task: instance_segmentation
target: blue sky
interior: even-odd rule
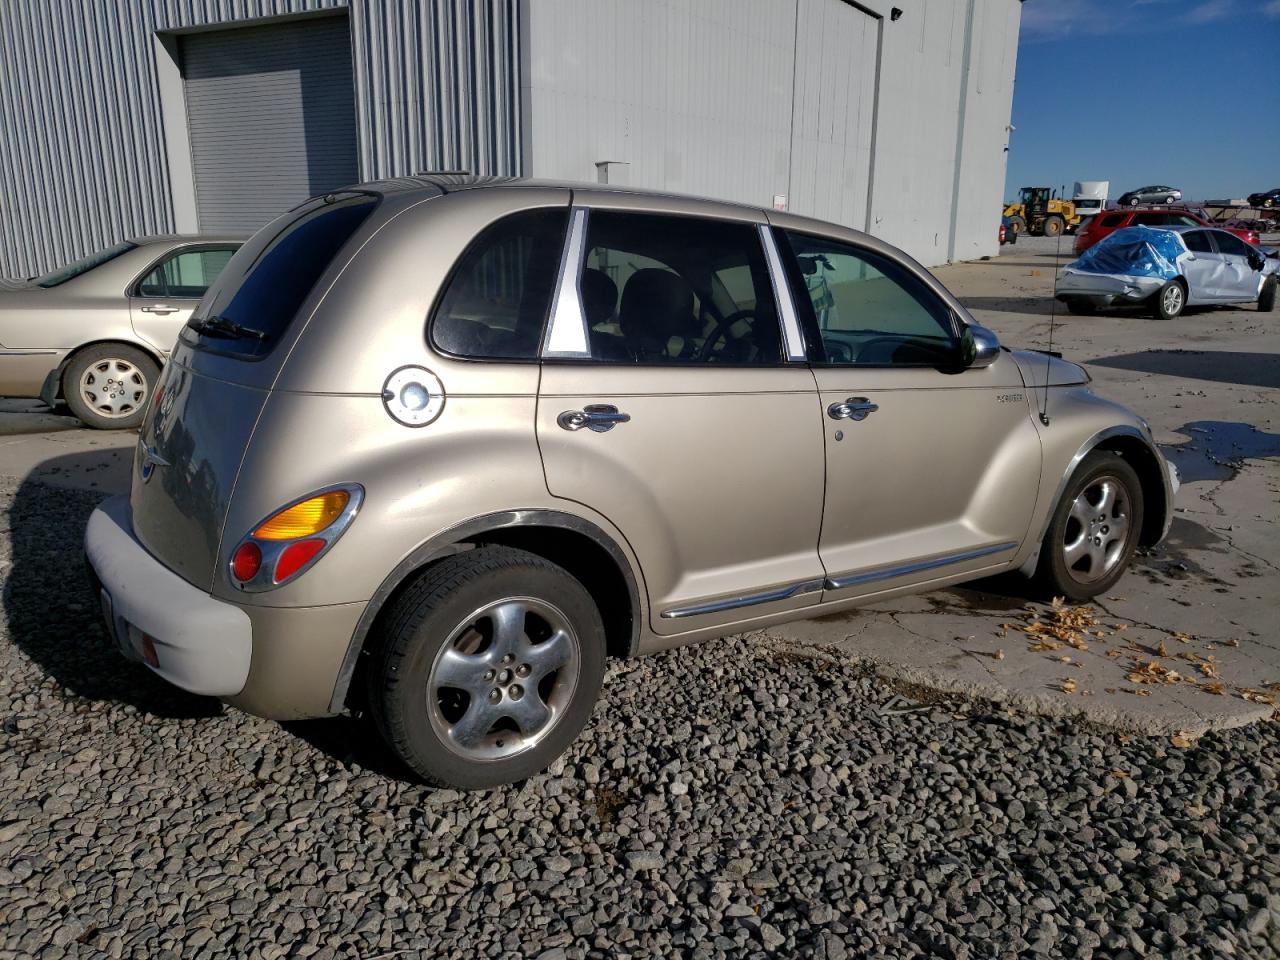
[[[1280,185],[1280,0],[1028,0],[1023,4],[1005,195],[1010,200],[1022,185],[1072,186],[1074,180],[1110,180],[1112,200],[1126,190],[1153,183],[1179,187],[1190,200],[1235,198]]]

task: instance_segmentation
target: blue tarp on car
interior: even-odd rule
[[[1117,230],[1089,249],[1068,266],[1074,270],[1087,273],[1161,278],[1167,280],[1173,279],[1179,275],[1178,258],[1187,252],[1181,237],[1176,232],[1138,225]]]

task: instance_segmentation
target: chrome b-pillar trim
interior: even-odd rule
[[[782,325],[788,361],[803,361],[807,359],[805,344],[793,299],[772,230],[768,224],[757,224],[775,294],[775,298]]]
[[[770,591],[719,600],[687,607],[668,609],[661,614],[662,619],[677,619],[713,613],[786,599],[822,590],[824,581],[820,579],[815,579]]]
[[[583,207],[571,207],[570,220],[552,302],[553,306],[542,349],[542,357],[583,359],[591,357],[586,319],[579,286],[579,275],[585,252],[585,239],[588,211]]]
[[[897,566],[858,573],[852,573],[828,578],[825,583],[825,590],[838,590],[857,585],[871,583],[934,569],[998,553],[1017,549],[1019,543],[1010,541],[923,561],[914,562]]]

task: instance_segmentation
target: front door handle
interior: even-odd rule
[[[878,404],[869,401],[867,397],[848,397],[845,401],[831,404],[828,408],[828,416],[835,420],[846,419],[851,419],[855,421],[865,420],[870,414],[875,412],[879,409]]]
[[[178,311],[180,308],[162,304],[156,304],[141,307],[142,312],[164,315]]]
[[[616,406],[609,404],[593,404],[585,406],[582,410],[570,410],[562,412],[556,420],[564,430],[575,431],[585,427],[595,432],[605,432],[612,429],[616,424],[629,422],[631,418],[629,414],[618,411]]]

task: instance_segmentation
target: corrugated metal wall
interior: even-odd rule
[[[409,174],[425,169],[464,169],[486,174],[512,174],[520,164],[518,0],[272,0],[0,0],[0,277],[36,274],[128,236],[172,230],[174,223],[155,63],[155,33],[350,7],[361,178],[372,179]]]

